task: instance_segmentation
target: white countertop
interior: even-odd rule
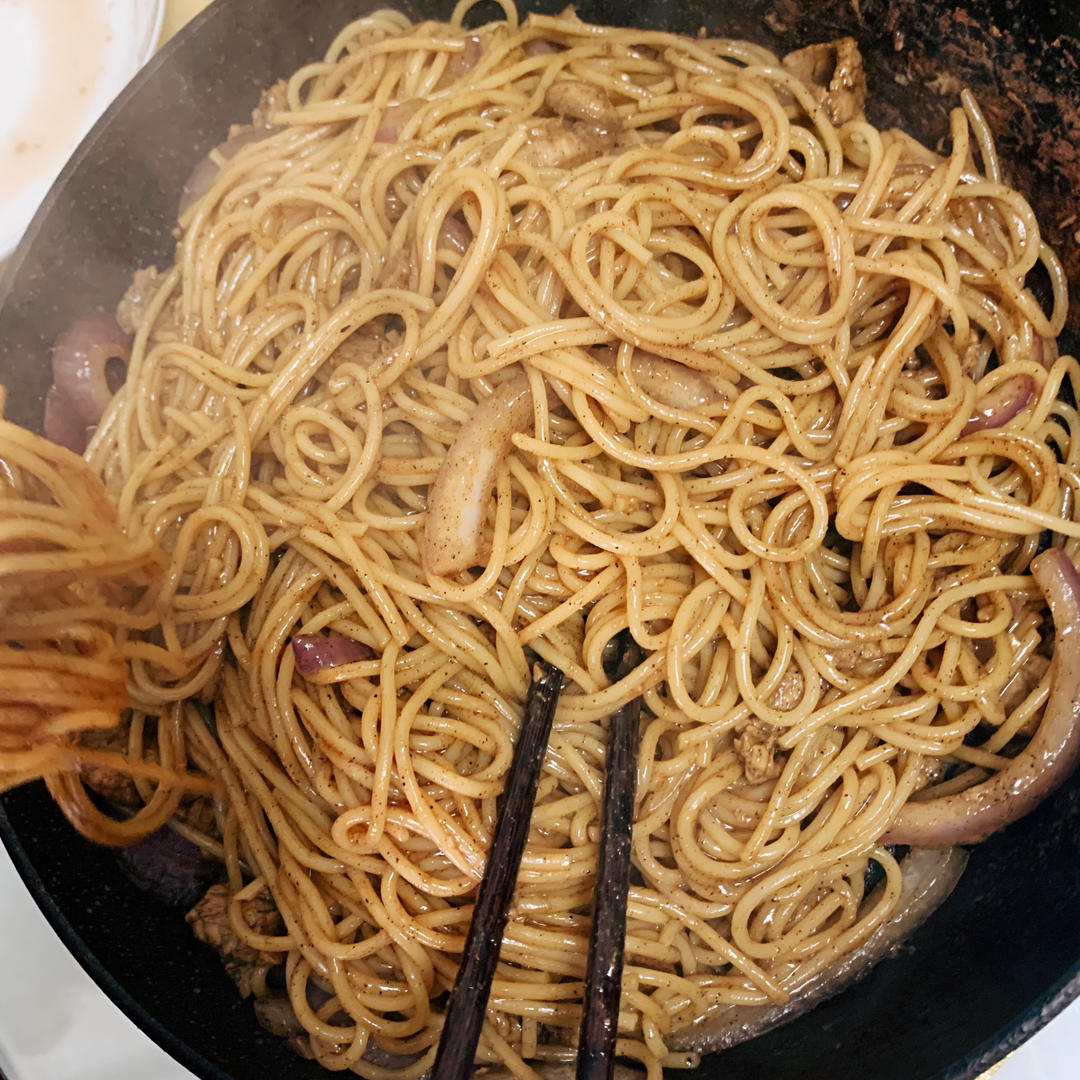
[[[54,934],[18,876],[5,849],[0,846],[0,1071],[10,1080],[194,1080],[193,1075],[156,1046],[96,986]],[[1080,1002],[1076,1002],[991,1073],[994,1080],[1073,1080],[1077,1074],[1076,1060],[1080,1045]]]

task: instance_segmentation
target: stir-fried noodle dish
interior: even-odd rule
[[[173,266],[140,269],[115,313],[91,312],[57,342],[43,436],[0,425],[0,787],[39,778],[86,837],[138,851],[165,838],[202,874],[187,920],[219,952],[263,1023],[321,1064],[371,1077],[418,1077],[430,1069],[485,861],[535,659],[551,661],[565,677],[477,1057],[524,1077],[574,1056],[594,887],[608,717],[635,697],[642,702],[618,1054],[656,1076],[774,1023],[867,965],[952,887],[970,845],[1030,810],[1073,769],[1077,755],[1077,362],[1057,348],[1067,306],[1065,277],[1023,197],[1007,185],[975,98],[961,94],[937,149],[867,122],[860,54],[848,39],[778,57],[747,41],[595,26],[566,13],[520,19],[508,2],[502,21],[466,27],[467,3],[444,25],[382,10],[344,27],[324,58],[277,85],[187,181]],[[639,662],[616,674],[627,640]]]

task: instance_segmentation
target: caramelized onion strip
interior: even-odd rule
[[[978,842],[1033,810],[1072,773],[1080,759],[1080,573],[1062,549],[1053,547],[1035,558],[1030,568],[1049,605],[1055,628],[1054,653],[1051,665],[1051,688],[1042,723],[1026,747],[1004,768],[985,781],[956,794],[925,801],[907,802],[883,840],[888,843],[938,846]]]

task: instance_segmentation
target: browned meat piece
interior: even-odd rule
[[[123,772],[92,763],[82,763],[80,767],[80,776],[86,787],[115,805],[125,807],[139,808],[143,803],[132,777]],[[213,799],[208,796],[185,795],[177,809],[175,817],[203,834],[215,837],[219,835]],[[116,728],[89,730],[80,735],[80,744],[89,748],[122,755],[127,755],[130,722],[125,718]],[[151,745],[144,754],[148,760],[158,761],[158,754]]]
[[[610,148],[610,140],[599,135],[596,130],[584,124],[569,125],[557,118],[541,118],[534,120],[529,130],[528,141],[517,153],[518,158],[536,168],[556,168],[571,169],[587,161]]]
[[[803,696],[805,688],[805,682],[801,671],[796,667],[790,667],[783,674],[777,686],[768,699],[768,703],[772,708],[783,712],[790,711],[799,703]]]
[[[131,283],[116,307],[116,319],[121,328],[131,335],[135,334],[158,290],[164,277],[153,266],[135,270]],[[175,296],[163,306],[155,324],[155,335],[160,338],[179,338],[181,334],[181,302],[179,296]]]
[[[131,282],[116,308],[116,319],[121,328],[130,335],[134,335],[143,319],[150,303],[160,287],[162,276],[155,267],[149,266],[135,271]]]
[[[620,118],[608,95],[603,89],[583,80],[566,78],[556,80],[548,89],[545,100],[551,111],[563,119],[580,122],[594,128],[601,136],[613,136],[620,126]]]
[[[536,168],[572,168],[610,150],[614,144],[620,127],[619,115],[604,90],[582,80],[567,78],[558,80],[549,87],[545,99],[546,106],[557,115],[553,118],[536,118],[531,125],[527,142],[518,153],[520,159]]]
[[[219,831],[214,806],[214,800],[209,796],[185,796],[177,810],[174,817],[202,834],[213,837],[219,837]]]
[[[734,750],[742,762],[745,777],[749,783],[756,784],[779,776],[781,769],[780,763],[776,761],[774,755],[777,739],[777,730],[771,725],[758,720],[751,720],[734,741]]]
[[[80,776],[86,787],[116,805],[137,808],[142,802],[132,778],[124,773],[93,763],[83,763],[80,767]],[[115,728],[85,731],[81,736],[80,743],[88,748],[126,755],[128,748],[129,721],[125,719]]]
[[[212,886],[186,917],[196,937],[215,948],[221,955],[227,969],[243,996],[249,996],[252,991],[254,977],[259,968],[271,966],[280,960],[278,954],[252,948],[239,937],[231,925],[228,912],[230,897],[227,884],[217,884]],[[245,921],[255,933],[271,935],[280,933],[282,925],[280,916],[269,895],[264,893],[242,904]]]
[[[811,45],[787,54],[782,61],[784,67],[809,86],[831,121],[838,125],[862,115],[867,97],[867,87],[861,54],[854,39],[846,36],[834,41]]]
[[[256,129],[270,129],[274,127],[270,120],[271,114],[288,110],[287,91],[288,81],[282,78],[264,90],[260,96],[259,101],[251,116],[252,126]]]
[[[369,368],[378,363],[389,351],[385,336],[366,329],[354,333],[347,338],[335,349],[330,361],[333,366],[346,363],[353,363]]]
[[[874,678],[888,659],[881,642],[876,640],[869,640],[842,646],[826,652],[827,656],[839,671],[860,678]]]

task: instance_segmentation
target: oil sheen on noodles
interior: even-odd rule
[[[920,844],[972,840],[961,816],[936,833],[925,808],[1006,776],[1019,748],[1036,742],[1054,680],[1046,599],[1029,569],[1049,528],[1057,556],[1076,556],[1077,418],[1059,394],[1077,364],[1056,350],[1067,307],[1063,274],[1022,197],[1004,184],[975,101],[963,96],[940,154],[865,121],[858,86],[815,86],[799,62],[744,42],[587,25],[572,15],[519,18],[508,6],[503,21],[471,29],[378,12],[345,28],[327,53],[270,98],[267,115],[220,151],[181,215],[178,250],[136,329],[126,384],[108,407],[86,454],[129,536],[154,538],[168,563],[139,599],[154,628],[119,624],[134,719],[128,746],[220,785],[203,843],[226,867],[233,928],[269,967],[281,963],[303,1053],[367,1077],[419,1077],[430,1066],[484,862],[528,680],[530,650],[558,665],[570,680],[558,711],[479,1055],[528,1078],[537,1062],[569,1059],[578,1022],[597,846],[606,717],[638,694],[644,699],[619,1051],[649,1068],[695,1064],[675,1034],[712,1010],[777,1006],[864,945],[896,912],[904,870],[883,839],[904,839],[904,805],[923,799]],[[603,663],[615,638],[628,629],[646,658],[613,685]],[[82,828],[102,817],[72,773],[53,789]],[[260,894],[281,915],[279,932],[252,930],[242,907]],[[188,788],[145,774],[137,782],[158,804]]]

